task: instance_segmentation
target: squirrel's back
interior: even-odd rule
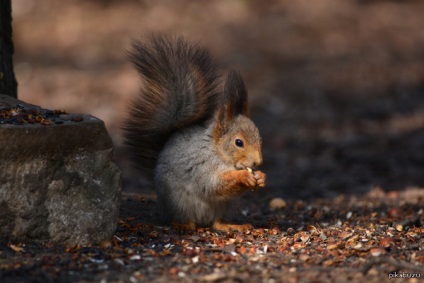
[[[130,53],[130,58],[142,78],[142,83],[140,94],[133,102],[129,110],[128,116],[123,125],[125,143],[131,148],[135,161],[139,167],[150,179],[159,153],[170,136],[176,131],[194,124],[201,124],[212,117],[219,101],[219,79],[216,66],[212,63],[208,51],[179,37],[171,37],[160,35],[152,35],[144,41],[137,41],[133,43],[133,47]]]

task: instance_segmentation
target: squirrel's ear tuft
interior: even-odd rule
[[[226,133],[228,132],[233,122],[237,115],[243,115],[249,118],[249,113],[248,94],[243,80],[239,72],[232,70],[228,74],[224,89],[224,93],[221,104],[219,105],[215,114],[214,121],[214,137],[217,141]]]
[[[227,115],[228,111],[227,110],[228,108],[226,104],[219,106],[216,112],[215,111],[214,122],[213,136],[215,141],[218,142],[222,136],[224,136],[229,130],[230,129],[233,118],[229,119],[228,119]]]
[[[228,111],[233,112],[227,114],[229,115],[236,116],[241,114],[249,118],[249,114],[248,94],[243,80],[239,72],[231,70],[228,75],[225,85],[224,92],[224,96],[226,101],[225,104],[228,105]]]

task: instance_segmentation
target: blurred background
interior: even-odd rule
[[[187,36],[209,49],[224,71],[231,67],[241,71],[249,90],[253,118],[263,135],[264,164],[263,169],[268,175],[268,187],[259,194],[265,197],[301,198],[332,197],[342,194],[363,194],[376,187],[386,190],[403,190],[409,187],[424,187],[424,1],[415,0],[314,0],[274,0],[264,1],[242,0],[193,1],[80,0],[58,1],[13,0],[13,38],[15,46],[14,64],[18,83],[18,97],[24,101],[52,109],[65,109],[71,112],[92,114],[104,121],[116,147],[116,159],[123,172],[124,191],[142,191],[150,188],[129,163],[129,154],[122,146],[120,124],[127,111],[129,102],[137,93],[139,81],[136,73],[125,56],[132,40],[152,31],[159,31]]]

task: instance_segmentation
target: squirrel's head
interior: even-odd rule
[[[214,123],[213,134],[215,146],[218,153],[227,163],[231,164],[237,169],[245,169],[248,167],[256,167],[262,165],[262,153],[261,149],[262,141],[258,130],[254,123],[250,120],[249,115],[248,95],[243,81],[239,73],[231,71],[228,76],[225,85],[223,99],[224,101],[217,108],[214,118]]]

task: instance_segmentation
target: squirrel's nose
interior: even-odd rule
[[[263,154],[259,153],[257,155],[253,157],[252,167],[257,167],[262,165],[263,161],[262,155]]]

